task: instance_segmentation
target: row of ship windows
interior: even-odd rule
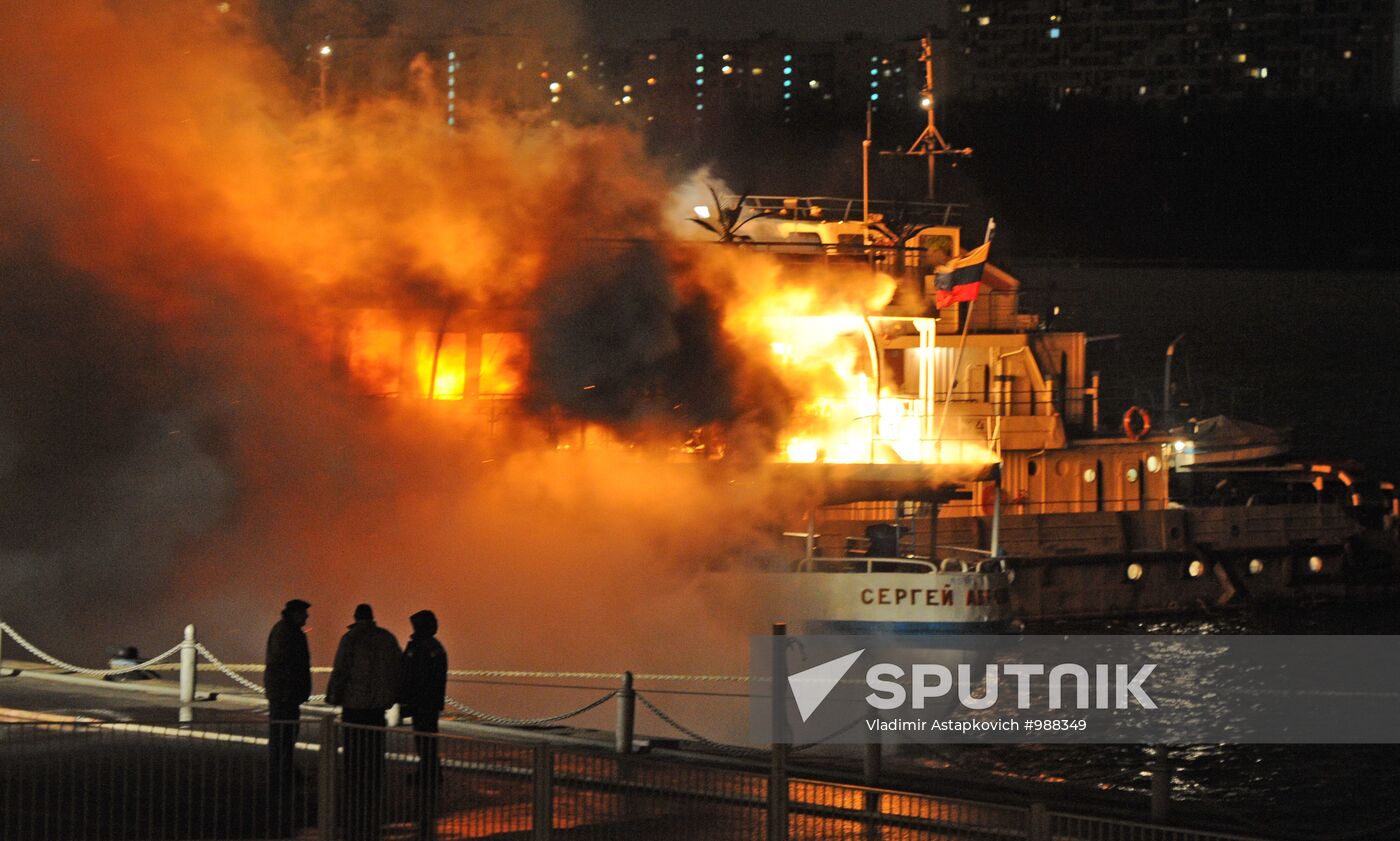
[[[1149,473],[1158,473],[1161,468],[1161,459],[1154,455],[1147,458],[1144,465]],[[1125,469],[1124,476],[1129,483],[1136,483],[1141,477],[1141,472],[1138,467],[1132,466]],[[1081,475],[1085,483],[1094,483],[1098,478],[1098,469],[1094,467],[1085,467]],[[1068,475],[1071,469],[1068,462],[1058,462],[1056,466],[1056,473],[1061,476]],[[1027,464],[1027,473],[1031,476],[1037,475],[1039,468],[1038,462],[1032,461]]]
[[[1191,560],[1182,569],[1182,578],[1200,578],[1209,570],[1202,560]],[[1142,563],[1134,562],[1127,565],[1125,572],[1126,579],[1131,582],[1138,582],[1143,580],[1145,576],[1145,568]],[[1267,568],[1265,560],[1254,558],[1247,563],[1246,571],[1249,576],[1256,576],[1262,574]],[[1309,573],[1316,574],[1323,572],[1326,564],[1321,556],[1314,555],[1308,558],[1306,568]]]

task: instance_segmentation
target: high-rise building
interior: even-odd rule
[[[972,98],[1030,97],[1055,102],[1073,96],[1139,101],[1285,99],[1335,106],[1373,106],[1395,104],[1396,0],[962,0],[950,34],[958,56],[957,93]]]

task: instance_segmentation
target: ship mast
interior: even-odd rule
[[[937,156],[944,155],[967,157],[973,153],[971,148],[953,149],[942,136],[936,125],[934,90],[933,43],[931,34],[926,34],[921,40],[922,51],[920,58],[925,68],[925,84],[921,92],[921,106],[927,111],[927,125],[917,139],[904,154],[925,157],[927,164],[927,200],[931,202],[935,199],[935,172]]]

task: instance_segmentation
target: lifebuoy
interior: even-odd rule
[[[1002,506],[1004,512],[1010,500],[1009,495],[1004,491],[999,491],[996,485],[990,483],[984,486],[981,494],[980,505],[983,515],[990,517],[994,515],[998,493],[1000,493]]]
[[[1151,418],[1147,411],[1137,406],[1132,406],[1124,413],[1122,422],[1125,435],[1129,440],[1136,441],[1147,435],[1151,428]]]

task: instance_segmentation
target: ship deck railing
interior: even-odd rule
[[[750,195],[742,197],[743,206],[754,210],[806,221],[858,222],[863,220],[864,202],[859,198],[822,196],[793,196]],[[925,224],[952,225],[967,208],[966,204],[934,202],[905,202],[889,200],[871,200],[868,205],[871,212]],[[731,195],[721,199],[727,203],[742,198]]]
[[[801,573],[899,573],[922,574],[951,573],[982,573],[1000,571],[1003,565],[1000,560],[967,561],[960,559],[947,559],[937,562],[925,558],[903,557],[813,557],[800,559],[795,570]]]

